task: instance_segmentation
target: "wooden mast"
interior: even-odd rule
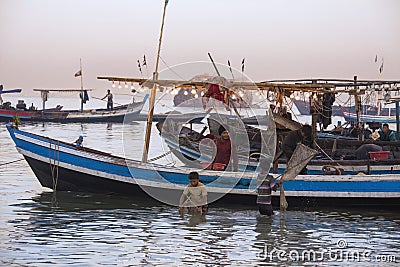
[[[152,123],[154,111],[154,106],[156,94],[157,85],[154,82],[151,92],[151,94],[149,102],[149,115],[148,115],[146,131],[145,138],[144,148],[142,156],[142,161],[143,163],[147,162],[148,158],[149,146],[151,133]],[[153,79],[154,81],[158,79],[158,69],[162,39],[164,25],[166,10],[167,5],[169,0],[165,0],[163,12],[162,22],[161,26],[159,42],[155,68],[155,70],[153,74]]]
[[[363,140],[363,129],[361,119],[361,96],[359,92],[358,91],[357,80],[357,76],[354,76],[354,83],[355,95],[354,93],[355,101],[355,105],[357,120],[357,127],[356,125],[358,132],[358,140],[361,141]]]

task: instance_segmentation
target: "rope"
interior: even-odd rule
[[[0,164],[0,166],[4,166],[10,164],[24,160],[23,158],[21,159],[20,159],[8,162]]]
[[[314,143],[323,154],[329,159],[340,167],[344,167],[342,165],[334,160],[316,143],[318,142],[314,142]]]
[[[179,77],[181,80],[185,80],[185,79],[171,68],[170,67],[160,55],[159,57],[161,60],[169,70]]]
[[[170,154],[171,153],[173,152],[171,150],[161,155],[156,157],[149,160],[147,161],[150,162],[155,161],[164,157]]]
[[[54,148],[52,151],[52,144],[53,143],[49,142],[49,163],[52,177],[53,183],[53,190],[54,194],[56,192],[59,174],[59,142],[57,141],[58,142],[54,144]],[[51,154],[53,150],[53,155],[51,155]],[[52,160],[53,158],[53,162],[52,164]]]

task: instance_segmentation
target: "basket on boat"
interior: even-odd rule
[[[378,152],[368,152],[371,159],[372,160],[387,160],[389,156],[390,151],[380,151]]]

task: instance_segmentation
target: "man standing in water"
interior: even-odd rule
[[[113,96],[109,89],[108,88],[106,96],[105,95],[102,99],[103,101],[106,97],[107,99],[107,110],[113,110]]]
[[[273,210],[271,201],[272,195],[271,197],[272,191],[272,190],[276,191],[278,186],[276,182],[276,180],[273,176],[268,174],[268,171],[262,163],[259,164],[260,172],[258,175],[258,180],[262,181],[258,188],[257,189],[257,206],[261,215],[265,215],[272,216],[273,214]]]
[[[184,190],[181,196],[179,203],[179,213],[182,215],[186,207],[190,213],[206,214],[207,210],[207,191],[205,186],[199,180],[199,174],[196,172],[190,172],[188,176],[190,183]]]

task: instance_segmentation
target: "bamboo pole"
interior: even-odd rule
[[[151,132],[152,123],[154,111],[154,107],[156,92],[156,88],[157,86],[155,82],[151,91],[151,94],[149,102],[149,115],[148,115],[146,131],[145,138],[144,148],[142,156],[142,162],[145,163],[147,162],[148,158],[149,147]],[[166,8],[169,0],[165,0],[164,5],[162,21],[160,33],[157,56],[156,61],[155,70],[153,74],[153,81],[159,80],[158,79],[158,70],[160,54],[164,24],[166,12]]]
[[[358,139],[360,141],[364,140],[363,139],[363,131],[361,121],[361,97],[360,93],[357,92],[357,76],[354,76],[354,87],[356,91],[354,95],[355,99],[355,104],[357,120]]]

